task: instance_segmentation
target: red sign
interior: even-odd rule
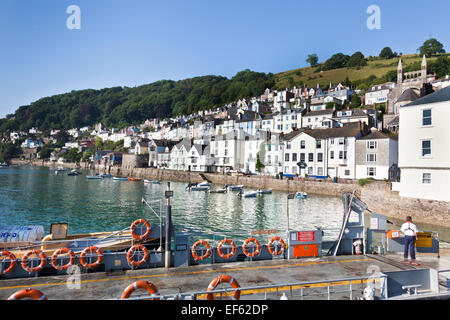
[[[314,241],[315,239],[315,231],[300,231],[302,232],[298,232],[298,241]]]

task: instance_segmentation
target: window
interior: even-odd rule
[[[366,162],[376,162],[376,154],[367,154],[366,157]]]
[[[368,141],[367,144],[367,149],[376,149],[377,147],[377,141]]]
[[[321,144],[322,141],[321,140],[317,140],[316,143],[316,148],[319,149],[322,147],[322,142]]]
[[[309,153],[308,156],[308,160],[309,162],[313,162],[314,160],[314,154],[313,153]]]
[[[323,169],[324,168],[320,167],[318,168],[317,169],[317,175],[322,176],[323,176]]]
[[[271,145],[268,145],[268,150],[270,153],[271,149]]]
[[[301,162],[305,162],[305,153],[300,153],[300,160]]]
[[[330,159],[334,159],[334,151],[330,151]]]
[[[284,173],[287,174],[289,173],[289,167],[287,166],[286,165]]]
[[[288,142],[286,144],[286,149],[291,149],[291,144],[292,143]]]
[[[368,176],[372,177],[376,175],[376,168],[372,167],[368,167],[367,170],[367,176]]]
[[[306,141],[302,140],[300,142],[300,149],[305,149],[305,142]]]
[[[422,125],[424,126],[428,126],[432,125],[432,110],[430,109],[424,109],[426,110],[422,110]]]
[[[345,176],[349,176],[350,174],[350,170],[345,170]]]
[[[308,167],[308,175],[312,175],[313,173],[313,167]]]
[[[330,144],[334,144],[334,138],[332,139],[330,139]]]
[[[297,159],[297,153],[293,153],[292,156],[292,161],[295,161],[296,163]]]
[[[422,176],[422,184],[431,184],[431,173],[423,173]]]
[[[344,138],[340,138],[339,141],[339,145],[344,145],[345,143],[345,139]]]
[[[292,167],[292,174],[296,174],[297,172],[297,167]]]
[[[285,161],[288,162],[290,157],[288,152],[287,154],[286,152],[285,157]]]
[[[269,154],[267,157],[268,164],[271,165],[271,157]]]
[[[228,151],[226,148],[224,151],[224,155],[227,156],[228,155]]]
[[[424,157],[431,156],[431,140],[422,140],[422,156]]]
[[[323,153],[318,153],[317,156],[317,161],[319,162],[323,162]]]

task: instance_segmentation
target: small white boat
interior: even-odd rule
[[[189,186],[186,186],[185,190],[188,191],[205,191],[209,190],[209,186],[192,185],[187,185]]]
[[[270,194],[272,193],[272,189],[260,189],[256,192],[258,192],[258,194]]]
[[[256,191],[249,191],[247,192],[239,192],[237,195],[242,198],[253,198],[257,196],[258,194],[258,192]]]
[[[113,180],[120,181],[128,181],[128,178],[126,177],[113,177]]]
[[[299,199],[306,199],[307,197],[307,193],[305,192],[297,192],[295,195],[296,198]]]
[[[162,182],[159,180],[152,180],[152,183],[155,184],[159,184]]]
[[[93,176],[88,176],[85,178],[90,179],[103,179],[101,175],[97,175]]]
[[[198,186],[205,186],[210,187],[211,185],[212,184],[206,181],[203,182],[199,183]]]
[[[239,191],[243,189],[244,187],[244,185],[232,185],[227,187],[229,191]]]
[[[152,180],[148,179],[144,179],[144,183],[147,184],[152,183]]]

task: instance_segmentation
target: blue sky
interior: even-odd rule
[[[446,51],[450,51],[450,0],[421,1],[415,0],[353,0],[343,1],[325,0],[317,1],[285,0],[197,0],[189,1],[167,0],[163,1],[143,0],[41,0],[37,1],[17,0],[0,0],[0,117],[13,112],[21,105],[26,105],[42,97],[87,88],[97,89],[114,86],[136,86],[164,79],[176,80],[211,74],[229,77],[246,68],[256,71],[275,73],[306,66],[305,60],[308,54],[317,53],[321,62],[338,52],[349,54],[360,51],[365,55],[377,55],[385,45],[398,52],[413,53],[426,40],[433,36],[443,43]],[[366,26],[368,5],[378,5],[381,10],[381,30],[369,30]],[[66,27],[67,9],[72,4],[81,8],[81,30],[70,30]]]

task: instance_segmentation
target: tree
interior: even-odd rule
[[[362,103],[361,101],[361,97],[357,94],[355,93],[354,95],[353,93],[350,104],[350,108],[355,108],[360,107]]]
[[[73,162],[77,162],[80,161],[82,155],[79,153],[77,148],[72,148],[66,153],[65,158]]]
[[[21,149],[17,146],[9,142],[7,143],[0,144],[0,162],[4,162],[9,160],[17,156],[21,153]]]
[[[346,66],[350,58],[348,55],[345,55],[341,53],[337,53],[327,60],[324,64],[322,68],[322,70],[329,70],[341,68],[347,67]]]
[[[365,60],[364,56],[361,52],[357,51],[359,52],[354,53],[349,59],[347,63],[347,67],[356,67],[363,66],[367,65],[367,61]]]
[[[50,158],[51,154],[54,150],[54,148],[53,144],[45,144],[41,149],[39,152],[39,157],[42,159],[46,159]]]
[[[312,67],[316,66],[318,63],[318,58],[317,54],[309,54],[307,59],[306,60],[310,65]]]
[[[391,48],[389,47],[384,47],[380,53],[379,57],[385,59],[390,59],[395,57],[395,56]]]
[[[436,73],[437,78],[442,78],[449,74],[450,72],[450,62],[447,56],[439,56],[437,60],[434,62],[430,63],[429,67],[428,68],[429,72],[434,73]]]
[[[442,48],[444,47],[442,43],[440,43],[437,39],[433,38],[432,39],[426,40],[423,44],[419,49],[421,55],[425,55],[426,57],[430,57],[434,54],[438,54],[445,53],[445,50]]]
[[[257,157],[256,166],[255,164],[256,171],[260,173],[265,166],[261,161],[258,153]]]

